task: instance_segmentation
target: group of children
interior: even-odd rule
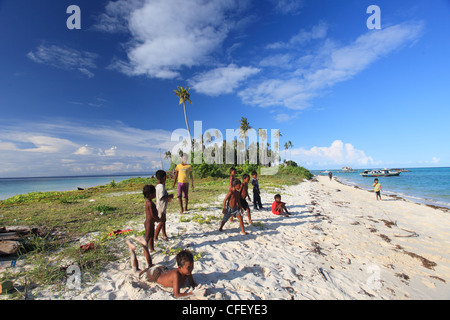
[[[143,194],[145,198],[145,212],[146,216],[144,224],[145,230],[145,237],[140,236],[135,239],[143,248],[147,264],[147,268],[141,271],[135,254],[136,246],[131,239],[126,240],[130,253],[132,267],[140,276],[144,275],[147,281],[154,282],[166,287],[173,287],[174,297],[181,297],[192,294],[194,292],[180,293],[180,287],[187,278],[191,287],[196,287],[192,274],[194,263],[193,254],[188,250],[184,250],[176,255],[177,268],[170,271],[165,266],[153,265],[150,253],[155,251],[153,242],[158,239],[159,234],[162,233],[162,238],[167,240],[166,227],[166,211],[168,202],[172,201],[174,195],[169,195],[165,187],[167,176],[165,171],[159,169],[155,174],[158,182],[156,186],[150,185],[143,186]],[[242,175],[242,182],[235,177],[236,169],[231,167],[229,180],[230,184],[229,190],[223,202],[223,218],[220,224],[219,231],[221,231],[226,222],[234,217],[238,218],[242,235],[246,234],[244,227],[243,214],[246,210],[249,224],[252,224],[250,209],[247,200],[251,201],[248,191],[248,185],[251,177],[247,174]],[[253,202],[255,210],[263,209],[260,196],[259,181],[256,170],[252,172]],[[187,210],[187,195],[189,188],[188,182],[182,182],[177,188],[181,211]],[[272,213],[286,216],[290,215],[284,202],[281,202],[281,196],[276,194],[272,206]],[[190,177],[193,188],[192,172],[189,165],[182,163],[184,172],[180,173],[176,170],[174,185],[177,178],[181,176],[186,180]],[[181,196],[185,199],[185,207],[183,208]],[[156,198],[156,205],[152,200]]]

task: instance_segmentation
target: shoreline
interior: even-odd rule
[[[396,193],[392,192],[388,191],[390,192],[384,192],[384,196],[386,196],[396,198],[404,201],[408,201],[419,205],[424,205],[431,208],[441,210],[445,212],[450,212],[450,206],[448,207],[441,205],[434,204],[430,201],[427,202],[426,199],[421,200],[416,197],[410,196],[411,197],[400,196]],[[339,177],[333,177],[337,182],[342,184],[343,185],[368,192],[373,194],[372,190],[365,189],[361,187],[356,184],[352,185],[353,184],[348,184],[341,180],[339,180]]]
[[[450,279],[450,223],[445,212],[393,197],[377,202],[372,193],[318,176],[313,179],[289,186],[284,185],[266,186],[261,180],[263,211],[252,211],[253,226],[248,225],[245,213],[244,218],[247,235],[240,235],[237,221],[225,225],[223,233],[217,230],[221,215],[221,203],[226,190],[206,203],[196,203],[183,218],[175,211],[168,212],[167,231],[172,240],[156,242],[156,252],[152,254],[153,263],[175,267],[174,256],[167,253],[180,248],[186,248],[202,255],[194,264],[194,280],[206,288],[205,295],[196,295],[192,299],[205,300],[338,300],[445,299],[450,298],[448,283]],[[164,290],[157,285],[140,280],[130,270],[130,259],[123,236],[114,240],[114,248],[120,252],[121,259],[107,264],[93,283],[83,283],[80,290],[55,291],[52,287],[45,287],[37,293],[35,299],[92,299],[169,300],[174,299],[170,290]],[[273,215],[270,209],[274,193],[280,193],[289,210],[293,215],[287,218]],[[143,219],[139,218],[121,226],[138,232],[143,230]],[[88,234],[75,242],[76,247],[93,240]],[[215,217],[211,223],[199,223],[195,216],[205,218]],[[140,265],[146,265],[142,252],[137,252]]]

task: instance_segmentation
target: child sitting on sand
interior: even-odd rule
[[[141,236],[136,238],[136,239],[143,247],[148,266],[145,270],[141,271],[138,266],[138,261],[135,254],[136,246],[131,241],[127,239],[126,242],[129,248],[130,252],[132,266],[135,272],[139,272],[139,278],[145,273],[145,279],[150,282],[158,283],[164,287],[173,288],[174,296],[177,297],[182,297],[195,294],[192,292],[180,293],[180,288],[187,278],[191,287],[195,289],[196,285],[193,278],[192,273],[194,265],[194,261],[192,253],[186,249],[176,254],[177,268],[173,270],[169,270],[167,267],[160,265],[152,265],[152,263],[148,249],[147,243],[144,238]]]
[[[382,200],[381,197],[381,192],[382,190],[381,185],[378,181],[378,179],[374,179],[374,185],[373,183],[374,190],[376,194],[376,199],[378,200]]]
[[[291,215],[291,213],[289,213],[286,207],[284,202],[281,202],[281,195],[277,194],[274,196],[274,200],[275,200],[272,205],[272,213],[276,215],[284,214],[282,215],[286,217],[289,215]]]
[[[166,178],[167,178],[165,170],[159,170],[155,173],[158,183],[156,186],[156,207],[158,211],[158,217],[160,220],[156,228],[154,239],[157,240],[160,231],[162,230],[163,239],[167,240],[168,238],[166,231],[166,213],[167,205],[173,198],[173,194],[169,195],[165,187]]]
[[[243,211],[240,200],[241,199],[241,195],[239,191],[241,186],[241,183],[239,179],[234,179],[232,182],[232,186],[226,196],[223,202],[223,212],[224,216],[218,231],[222,231],[223,227],[228,220],[233,216],[238,218],[240,225],[242,235],[246,234],[244,227],[242,215]]]
[[[155,251],[154,246],[155,222],[161,222],[158,216],[158,212],[156,206],[152,201],[156,196],[156,188],[152,185],[145,185],[143,188],[143,194],[146,200],[145,205],[145,210],[146,218],[144,223],[145,231],[145,239],[146,243],[149,243],[150,251],[153,252]]]

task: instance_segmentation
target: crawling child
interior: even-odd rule
[[[192,273],[194,265],[194,259],[192,253],[187,250],[183,250],[176,255],[177,268],[170,271],[167,267],[160,265],[152,265],[152,261],[149,252],[147,243],[144,238],[141,236],[135,239],[143,246],[144,252],[147,262],[147,268],[142,271],[140,271],[135,252],[136,246],[128,238],[126,241],[130,251],[131,261],[132,267],[135,272],[139,272],[139,277],[144,276],[147,281],[157,283],[164,287],[173,288],[174,296],[178,298],[195,294],[193,292],[181,293],[180,288],[187,278],[191,287],[195,289],[196,285],[193,278]]]

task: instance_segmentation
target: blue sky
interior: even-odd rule
[[[253,128],[278,129],[283,133],[280,142],[292,141],[294,147],[286,153],[287,157],[310,169],[393,167],[450,166],[449,130],[450,108],[450,41],[450,0],[423,1],[305,0],[249,0],[191,1],[160,0],[72,1],[0,0],[0,162],[0,177],[102,174],[132,172],[151,172],[160,167],[159,148],[164,152],[173,148],[171,134],[177,128],[185,129],[184,115],[173,90],[178,86],[190,86],[193,105],[187,105],[191,131],[195,121],[202,121],[202,129],[236,129],[240,117],[247,117]],[[78,5],[81,11],[81,30],[68,30],[66,20],[71,16],[65,12],[70,5]],[[371,15],[365,11],[372,4],[379,6],[381,13],[381,29],[368,29],[366,22]]]

